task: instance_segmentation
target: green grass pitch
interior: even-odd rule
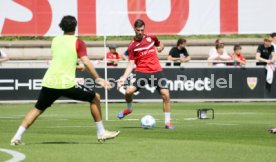
[[[268,133],[267,129],[276,125],[276,103],[272,102],[254,102],[252,103],[172,103],[172,118],[176,130],[168,130],[164,129],[162,107],[162,103],[135,103],[133,113],[121,121],[116,118],[117,113],[125,107],[124,103],[109,104],[109,121],[104,121],[106,129],[113,130],[120,130],[121,134],[115,139],[107,141],[103,144],[98,143],[96,139],[95,125],[91,118],[90,112],[87,104],[55,104],[45,112],[29,130],[25,134],[23,140],[27,145],[13,147],[8,144],[17,129],[19,124],[23,117],[31,108],[33,104],[4,104],[0,105],[0,148],[3,148],[18,151],[26,155],[26,162],[124,162],[145,162],[150,161],[163,162],[203,162],[276,162],[276,135]],[[215,111],[215,120],[195,120],[197,108],[213,108]],[[140,127],[140,118],[148,114],[153,115],[157,120],[157,127],[149,130],[145,130]],[[11,159],[11,156],[3,152],[0,152],[0,161],[5,161]]]

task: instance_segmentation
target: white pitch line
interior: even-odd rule
[[[0,119],[20,119],[20,117],[0,117]]]
[[[118,120],[109,120],[105,122],[115,122],[128,121],[138,121],[142,119],[126,119],[120,120],[116,119]],[[155,119],[156,121],[160,121],[162,119]]]
[[[255,115],[258,113],[254,112],[230,112],[226,113],[215,113],[218,115]]]
[[[199,118],[184,118],[184,120],[197,120]]]
[[[0,148],[0,151],[3,152],[4,152],[12,156],[12,159],[11,159],[7,161],[4,162],[19,162],[25,159],[26,157],[24,154],[16,151],[6,149],[2,148]]]
[[[18,122],[20,120],[12,119],[4,119],[6,120],[0,119],[0,122]]]
[[[44,118],[43,121],[68,121],[70,119],[54,119],[48,118],[50,119]]]
[[[237,124],[225,123],[206,123],[209,125],[215,125],[228,126],[234,126],[239,125],[241,124]]]

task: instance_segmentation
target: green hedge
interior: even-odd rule
[[[174,35],[167,36],[169,35],[158,35],[159,39],[166,40],[174,40],[179,38],[194,39],[206,39],[225,38],[263,38],[268,35],[264,34],[239,34],[241,35],[235,34],[230,34],[228,35],[190,35],[186,36]],[[29,36],[24,36],[16,37],[12,36],[9,36],[5,37],[0,37],[0,41],[6,41],[25,40],[44,40],[48,41],[52,40],[53,37],[46,37],[40,36],[36,37],[32,36],[28,37]],[[81,39],[91,41],[103,41],[104,37],[102,36],[80,36]],[[132,36],[109,36],[108,35],[107,40],[130,40],[134,37]]]

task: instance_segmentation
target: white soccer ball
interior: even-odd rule
[[[145,116],[141,118],[141,124],[142,128],[147,129],[154,128],[156,125],[156,121],[153,116],[149,115],[145,115]]]

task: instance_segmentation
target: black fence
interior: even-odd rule
[[[163,70],[167,78],[171,96],[172,99],[180,100],[195,99],[231,99],[249,99],[253,100],[272,99],[276,98],[276,75],[271,85],[266,83],[266,72],[264,68],[168,68]],[[40,89],[41,89],[41,82],[46,69],[37,69],[26,68],[22,69],[0,69],[0,101],[19,100],[36,100]],[[137,99],[144,100],[160,99],[160,96],[157,90],[153,89],[150,90],[146,88],[140,90],[140,93],[133,98]],[[117,68],[108,69],[108,77],[113,85],[115,85],[115,80],[119,78],[123,73],[125,69]],[[112,100],[122,100],[124,97],[122,93],[118,91],[116,87],[113,87],[108,93],[108,98]],[[91,84],[90,76],[85,72],[77,72],[77,78],[82,81],[87,78]],[[104,96],[104,89],[97,86],[93,88],[103,96]],[[97,70],[102,77],[104,76],[104,69],[101,68]]]

